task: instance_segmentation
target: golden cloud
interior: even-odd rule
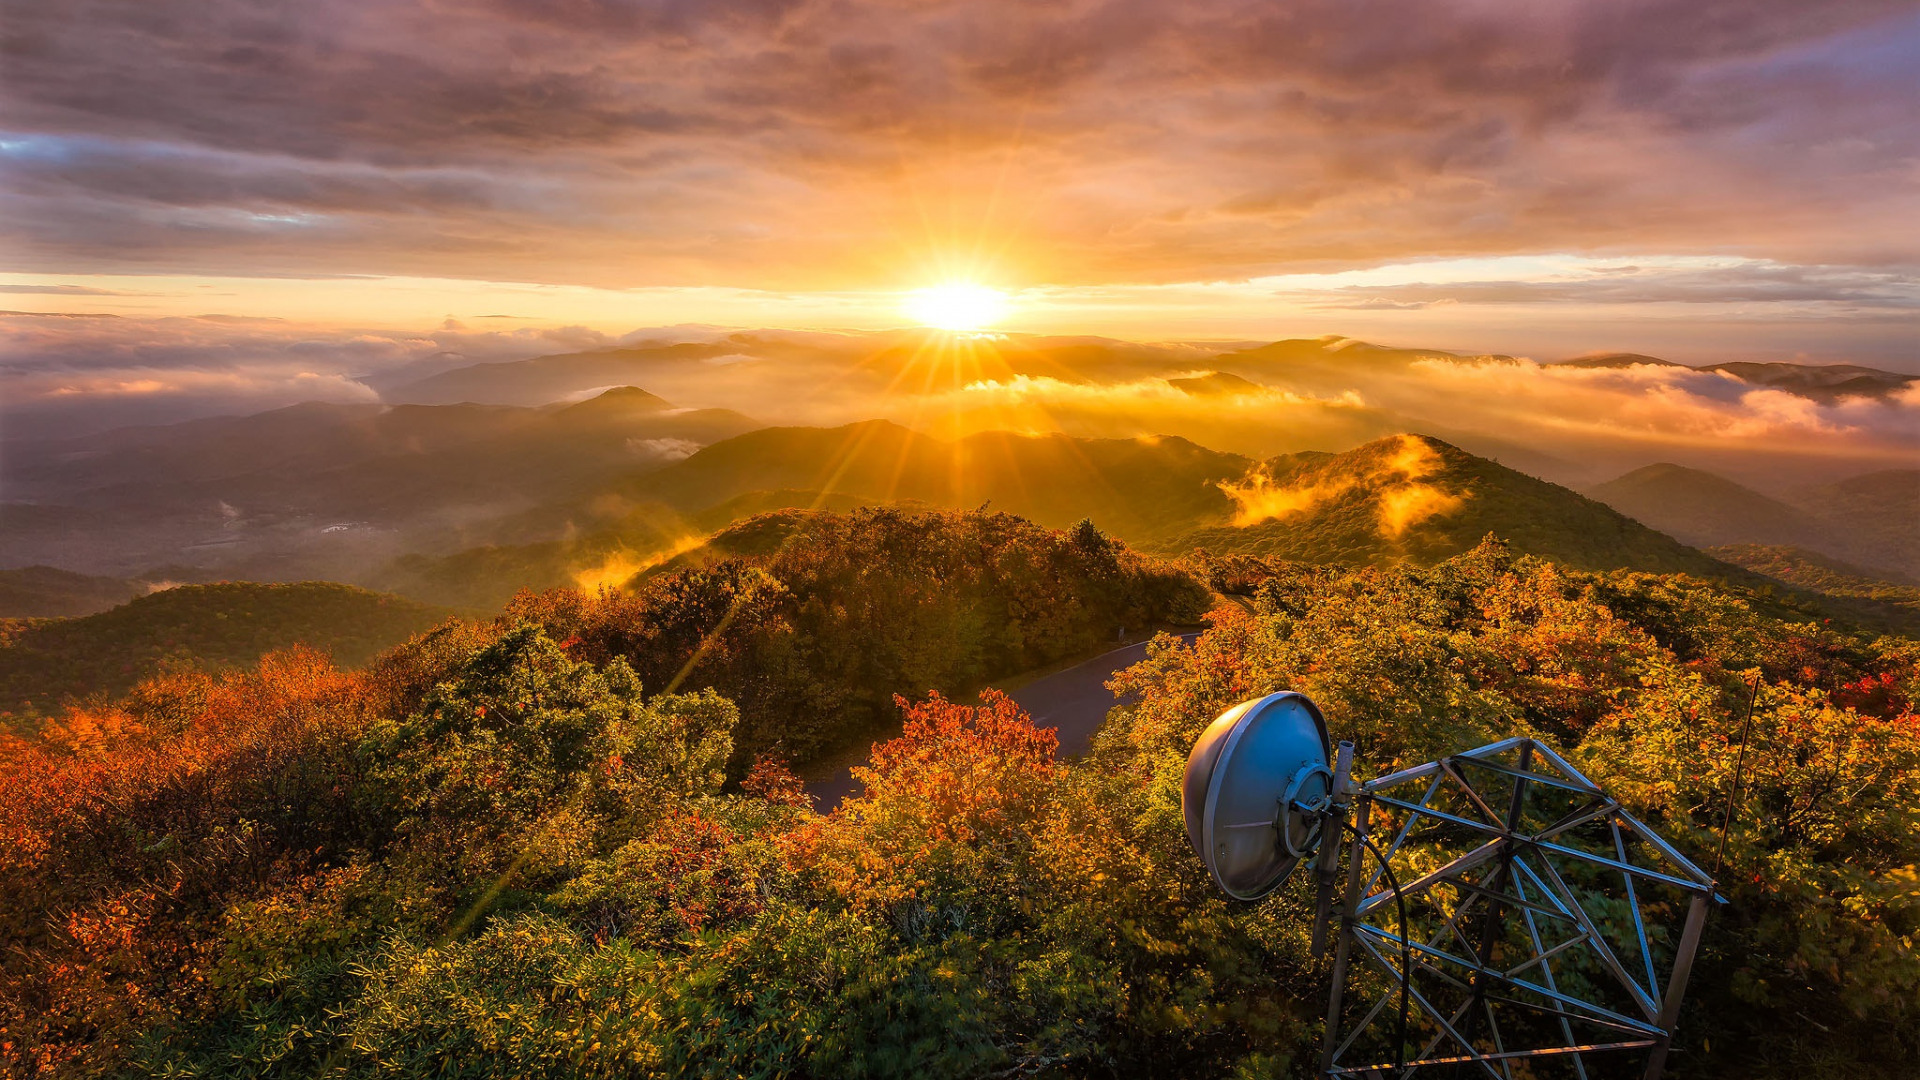
[[[1236,504],[1232,524],[1242,528],[1269,520],[1280,520],[1304,513],[1355,490],[1374,493],[1376,519],[1382,535],[1396,540],[1413,526],[1437,516],[1452,513],[1465,503],[1468,495],[1448,491],[1427,481],[1443,464],[1430,445],[1415,435],[1400,435],[1397,448],[1369,472],[1317,479],[1307,484],[1278,484],[1263,466],[1242,480],[1217,485]]]

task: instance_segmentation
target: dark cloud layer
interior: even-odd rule
[[[1018,283],[1200,280],[1408,258],[1528,251],[1727,253],[1810,266],[1914,266],[1915,187],[1920,20],[1910,3],[1782,0],[1576,0],[1524,5],[1442,0],[946,3],[828,0],[310,0],[299,5],[250,0],[33,0],[8,7],[0,145],[10,270],[158,269],[204,273],[403,273],[619,285],[706,283],[809,288],[892,280],[933,260],[978,256]]]
[[[0,438],[38,438],[85,433],[122,425],[166,423],[215,415],[242,415],[304,401],[371,402],[379,399],[371,385],[381,378],[417,378],[445,368],[618,344],[613,337],[581,328],[476,330],[453,325],[427,333],[327,331],[274,320],[209,317],[148,319],[0,312]]]
[[[1636,305],[1663,303],[1728,305],[1745,303],[1818,306],[1828,315],[1859,312],[1909,312],[1920,309],[1920,274],[1900,271],[1761,265],[1743,265],[1712,268],[1654,269],[1623,265],[1614,273],[1569,280],[1496,280],[1448,283],[1341,287],[1304,300],[1328,308],[1422,308],[1438,304],[1533,304],[1554,303]]]

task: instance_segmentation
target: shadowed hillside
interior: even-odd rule
[[[0,618],[64,617],[86,615],[112,608],[148,591],[144,583],[122,579],[79,574],[49,566],[31,566],[0,571]]]
[[[1640,468],[1590,490],[1589,496],[1686,543],[1700,546],[1741,542],[1822,547],[1823,532],[1829,540],[1833,534],[1804,512],[1712,473],[1669,463],[1660,463]]]
[[[1844,530],[1855,553],[1852,561],[1899,571],[1910,577],[1920,579],[1920,469],[1880,471],[1794,492],[1792,497],[1805,511]]]
[[[447,618],[450,612],[406,599],[332,583],[311,582],[296,584],[230,583],[180,586],[134,600],[112,610],[80,618],[0,622],[0,716],[27,717],[57,713],[68,699],[100,694],[119,695],[143,679],[166,671],[186,669],[214,670],[250,666],[266,653],[304,643],[332,656],[337,665],[354,666]]]
[[[649,688],[715,688],[742,706],[743,721],[735,734],[736,767],[767,751],[803,763],[826,748],[862,741],[892,710],[893,694],[965,693],[989,681],[1075,656],[1115,640],[1123,628],[1198,622],[1210,601],[1208,591],[1185,569],[1137,554],[1085,521],[1063,532],[1041,528],[1010,514],[865,508],[844,514],[792,509],[759,515],[725,528],[697,551],[630,582],[626,591],[553,593],[517,600],[508,615],[552,621],[585,657],[625,657]]]
[[[1749,545],[1798,547],[1865,568],[1869,576],[1920,575],[1920,470],[1887,470],[1788,493],[1786,500],[1772,498],[1716,474],[1667,462],[1640,468],[1590,490],[1589,495],[1651,526],[1694,546]]]

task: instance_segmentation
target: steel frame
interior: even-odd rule
[[[1352,803],[1349,828],[1327,830],[1318,864],[1325,898],[1335,877],[1341,835],[1352,833],[1320,1070],[1327,1077],[1413,1075],[1425,1069],[1515,1080],[1514,1062],[1549,1058],[1568,1063],[1576,1080],[1589,1080],[1590,1055],[1645,1052],[1644,1080],[1661,1076],[1713,891],[1713,880],[1545,744],[1516,737],[1401,771],[1352,788],[1341,768],[1336,803]],[[1401,995],[1404,980],[1407,1010],[1431,1036],[1415,1048],[1390,1031],[1395,1056],[1379,1061],[1350,1061],[1364,1037],[1381,1031],[1383,1016]],[[1386,978],[1384,992],[1343,1036],[1343,997],[1354,957]],[[1669,917],[1650,934],[1647,916],[1650,890],[1686,900],[1678,942],[1661,957],[1675,903],[1655,902]],[[1391,822],[1400,820],[1384,850],[1370,840],[1377,819]],[[1422,872],[1416,866],[1460,847],[1468,849]],[[1411,911],[1424,914],[1432,932],[1415,933]],[[1539,1022],[1500,1024],[1501,1014]],[[1379,854],[1366,874],[1370,844]],[[1381,879],[1402,881],[1397,895]],[[1316,920],[1316,952],[1324,922]],[[1436,997],[1461,1001],[1448,1009]]]

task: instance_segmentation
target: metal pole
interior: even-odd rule
[[[1354,744],[1349,740],[1342,740],[1338,747],[1330,790],[1332,815],[1322,825],[1321,844],[1316,864],[1316,906],[1311,936],[1310,956],[1316,968],[1324,957],[1333,886],[1345,829],[1350,798],[1351,772]]]
[[[1659,1080],[1663,1072],[1683,997],[1702,933],[1711,893],[1700,892],[1692,896],[1664,1000],[1656,1023],[1664,1032],[1651,1053],[1643,1080]]]
[[[1356,802],[1353,823],[1355,841],[1349,849],[1348,876],[1346,890],[1341,910],[1341,927],[1333,964],[1322,1059],[1320,1071],[1324,1074],[1332,1074],[1334,1055],[1339,1044],[1340,1014],[1344,988],[1361,888],[1363,840],[1367,833],[1372,798],[1363,792]]]
[[[1515,775],[1510,801],[1501,827],[1504,844],[1498,856],[1498,863],[1488,876],[1484,887],[1491,891],[1505,891],[1507,878],[1512,874],[1515,837],[1521,825],[1527,792],[1527,780]],[[1489,970],[1496,967],[1500,941],[1504,934],[1504,905],[1494,895],[1489,895],[1487,909],[1479,934],[1477,962]],[[1471,982],[1474,1011],[1469,1013],[1462,1027],[1469,1034],[1477,1023],[1479,1011],[1484,1008],[1488,988],[1487,976],[1476,971]],[[1519,746],[1516,769],[1520,774],[1530,770],[1534,742],[1529,740]],[[1489,1013],[1489,1035],[1493,1033]]]

